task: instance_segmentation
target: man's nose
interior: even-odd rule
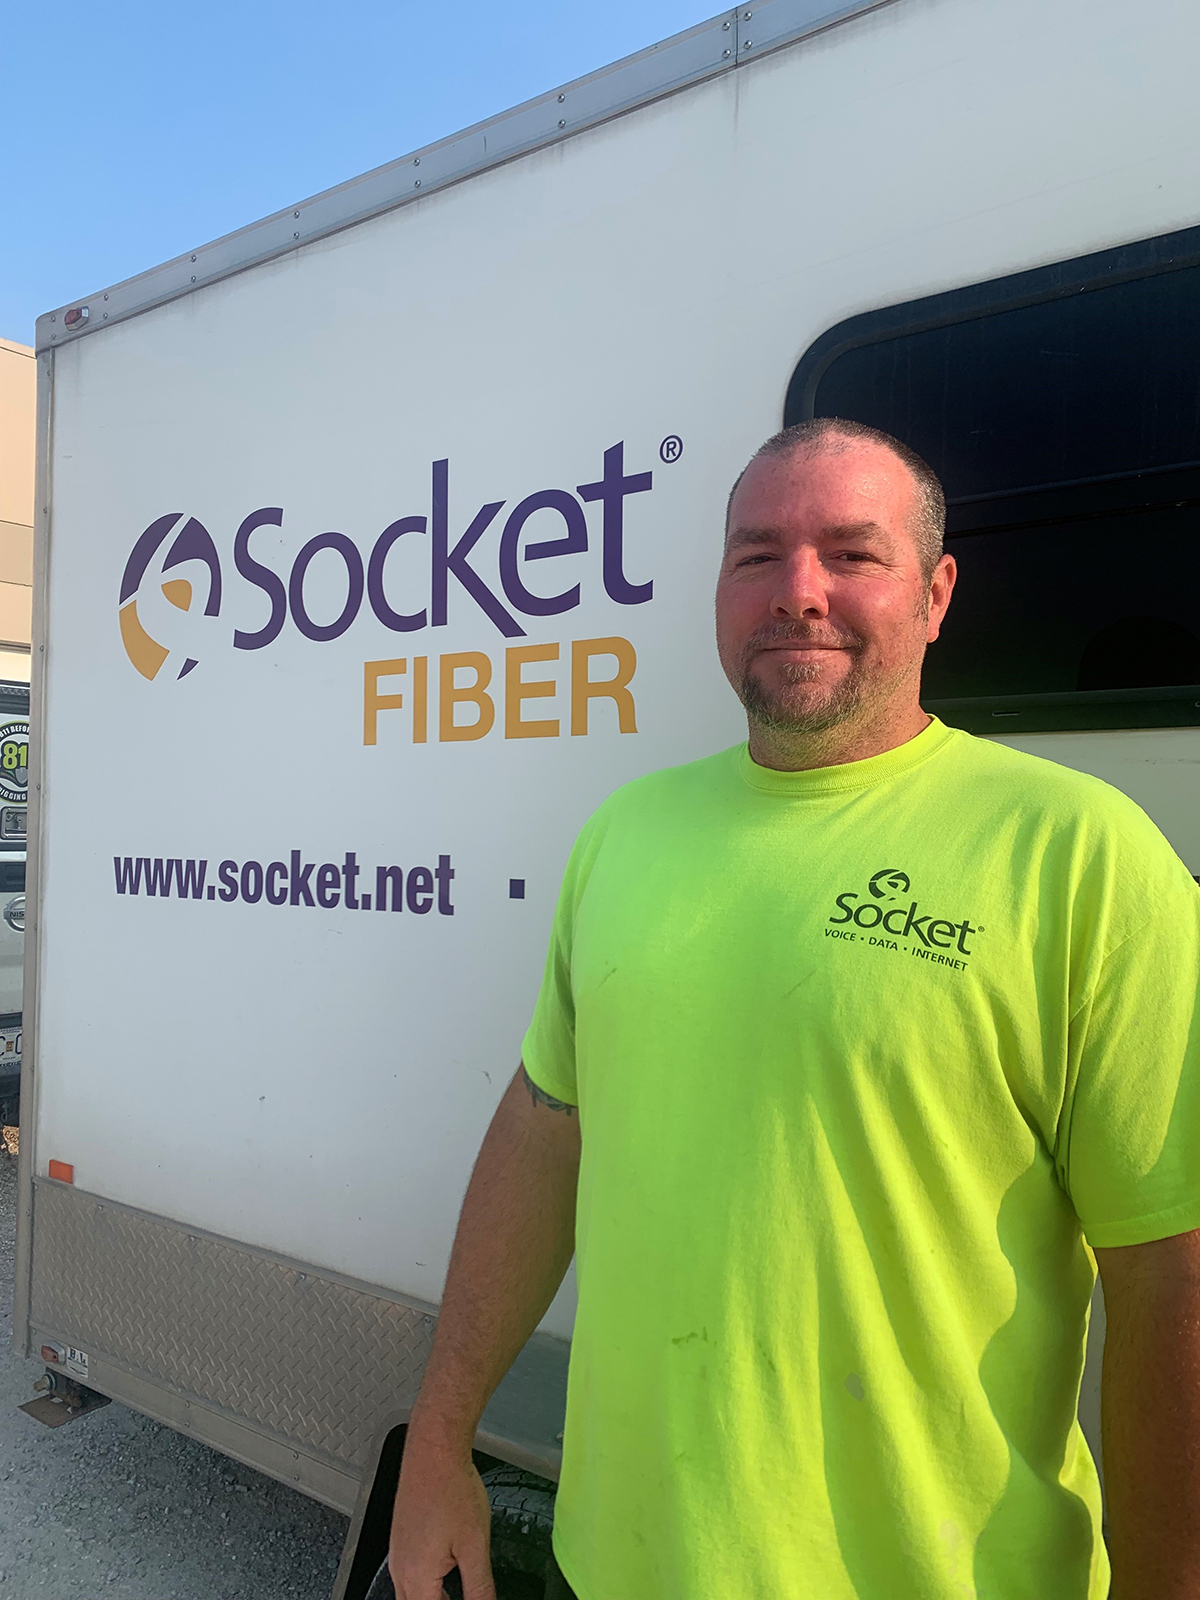
[[[825,574],[817,552],[809,546],[791,552],[778,568],[778,578],[771,604],[772,615],[779,620],[788,617],[825,617],[829,610]]]

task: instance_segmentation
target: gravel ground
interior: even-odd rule
[[[44,1367],[15,1355],[11,1343],[17,1161],[0,1148],[0,1600],[325,1600],[331,1590],[348,1519],[117,1403],[54,1430],[32,1420],[14,1409],[29,1398]]]

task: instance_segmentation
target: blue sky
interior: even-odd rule
[[[306,0],[212,0],[193,8],[127,0],[110,9],[52,0],[11,0],[5,14],[0,102],[0,337],[31,344],[37,314],[92,292],[714,15],[722,6],[708,0],[525,0],[520,4],[347,0],[321,6]]]

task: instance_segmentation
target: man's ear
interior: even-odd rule
[[[954,557],[948,554],[943,554],[934,570],[930,586],[930,601],[926,643],[932,643],[938,638],[942,621],[949,606],[957,576],[957,566]]]

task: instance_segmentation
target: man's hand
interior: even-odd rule
[[[486,1490],[470,1458],[425,1446],[416,1437],[404,1453],[389,1553],[389,1568],[397,1600],[442,1600],[444,1578],[456,1565],[461,1576],[464,1600],[496,1600],[490,1561],[490,1509]]]
[[[1104,1291],[1107,1324],[1102,1385],[1102,1429],[1109,1546],[1113,1571],[1112,1600],[1195,1600],[1200,1594],[1200,1235],[1199,1231],[1136,1246],[1101,1248],[1095,1252]]]

